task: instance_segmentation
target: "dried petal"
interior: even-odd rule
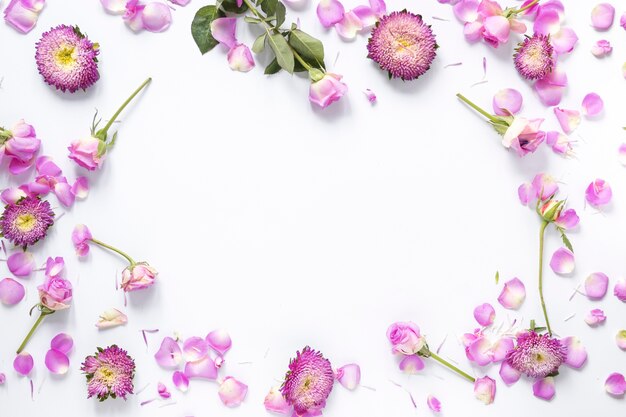
[[[113,327],[125,324],[128,322],[128,317],[122,312],[114,308],[110,308],[112,309],[105,310],[100,316],[98,321],[95,326],[100,329],[104,329]]]

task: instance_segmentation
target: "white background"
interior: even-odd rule
[[[64,256],[75,293],[71,310],[48,317],[27,348],[36,360],[34,401],[30,400],[29,383],[12,370],[13,352],[35,319],[27,316],[44,273],[23,280],[28,298],[13,308],[1,306],[0,369],[9,379],[0,389],[0,416],[264,416],[263,397],[281,379],[294,352],[308,344],[323,351],[336,367],[353,361],[361,365],[363,387],[352,393],[336,385],[325,410],[325,416],[427,416],[426,395],[438,396],[446,415],[522,416],[527,415],[623,415],[626,404],[605,394],[603,383],[610,372],[626,372],[626,352],[618,350],[613,336],[626,326],[625,306],[612,295],[613,283],[626,272],[625,168],[618,163],[617,148],[624,140],[625,83],[620,70],[626,54],[625,33],[617,24],[607,33],[597,33],[588,25],[592,2],[565,1],[568,22],[581,38],[574,54],[564,60],[570,83],[561,107],[578,109],[584,95],[593,90],[605,98],[606,114],[594,121],[585,120],[571,138],[577,140],[576,158],[562,159],[546,147],[523,159],[505,150],[490,127],[454,97],[460,91],[488,109],[495,91],[512,86],[524,94],[523,116],[544,118],[546,131],[559,127],[552,110],[541,105],[528,84],[519,78],[511,62],[513,42],[495,50],[483,44],[468,45],[450,7],[433,1],[388,1],[388,10],[408,8],[431,22],[441,48],[429,74],[414,82],[391,81],[366,57],[366,36],[344,43],[334,31],[325,32],[316,20],[314,3],[288,14],[288,21],[300,18],[304,29],[324,41],[329,68],[343,76],[350,89],[348,96],[324,111],[310,107],[307,80],[295,75],[263,76],[261,65],[248,75],[230,71],[221,46],[201,57],[188,30],[195,11],[209,2],[196,0],[173,13],[173,26],[165,34],[132,33],[118,16],[107,15],[96,0],[49,1],[35,29],[25,37],[0,24],[0,122],[8,127],[21,118],[34,125],[43,144],[42,154],[52,155],[70,179],[87,174],[92,185],[89,198],[66,211],[50,196],[58,214],[65,212],[45,241],[33,248],[40,263],[48,256]],[[518,184],[545,170],[561,180],[561,193],[580,214],[582,227],[570,235],[578,258],[572,277],[558,277],[546,266],[546,297],[557,334],[580,336],[590,356],[583,370],[564,369],[556,379],[557,395],[550,403],[533,397],[528,379],[506,388],[497,375],[498,367],[472,369],[457,338],[476,326],[471,314],[476,305],[489,301],[497,307],[497,323],[541,317],[536,289],[538,218],[517,201]],[[177,331],[183,336],[204,335],[214,328],[227,328],[235,342],[221,375],[233,375],[250,385],[247,399],[238,409],[226,409],[219,400],[215,383],[194,380],[184,396],[172,387],[169,372],[159,368],[152,357],[163,337]],[[42,82],[34,62],[34,45],[44,30],[61,23],[75,24],[101,45],[99,82],[86,93],[61,94]],[[478,376],[489,374],[498,381],[496,402],[488,408],[474,398],[472,385],[430,361],[421,375],[409,377],[399,371],[385,336],[388,324],[401,319],[418,322],[433,349],[447,336],[441,354]],[[148,389],[126,401],[88,401],[79,363],[97,347],[116,343],[128,349],[137,361],[136,387]],[[87,173],[66,158],[69,142],[87,134],[96,107],[105,118],[149,75],[154,82],[122,117],[117,144],[99,172]],[[115,291],[115,276],[125,265],[121,258],[94,247],[86,262],[77,260],[69,237],[75,224],[86,223],[97,238],[123,248],[137,259],[147,260],[160,271],[158,286],[131,295],[126,309],[121,291]],[[75,338],[70,372],[61,379],[50,375],[42,362],[51,337],[64,330]],[[591,272],[604,271],[611,279],[610,293],[599,303],[578,295],[567,301],[577,285]],[[525,282],[529,294],[520,312],[505,311],[495,301],[504,281],[517,276]],[[607,179],[614,189],[613,203],[601,213],[584,205],[584,189],[596,177]],[[129,316],[128,325],[102,332],[93,327],[100,313],[110,307],[122,308]],[[158,401],[140,408],[139,403],[155,396],[157,381],[167,382],[176,404],[161,409]],[[613,55],[599,61],[589,53],[592,43],[608,38],[614,45]],[[603,308],[609,319],[599,328],[589,328],[582,319],[591,308]],[[560,242],[552,229],[547,238],[546,263]],[[237,35],[250,45],[254,34],[241,23]],[[158,329],[145,348],[139,329]],[[361,92],[370,87],[380,100],[373,107]],[[10,178],[2,169],[2,184],[26,182],[30,177]],[[471,87],[483,78],[482,57],[487,57],[487,83]],[[411,391],[417,403],[415,410],[406,391],[392,381]],[[495,270],[500,271],[500,285],[494,285]]]

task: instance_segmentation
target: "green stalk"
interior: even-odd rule
[[[45,316],[54,313],[54,311],[52,311],[48,312],[44,310],[45,311],[41,311],[40,315],[32,327],[19,347],[15,353],[20,354],[24,349],[28,342],[31,338],[36,330],[43,320]]]
[[[93,238],[89,240],[98,245],[115,252],[127,259],[131,266],[134,266],[136,263],[133,258],[124,252],[114,247],[94,238]]]
[[[473,383],[475,382],[475,378],[471,376],[457,367],[442,358],[436,354],[432,352],[430,352],[430,356],[428,357],[431,357],[443,365],[447,367],[460,375],[469,381]]]
[[[480,107],[478,106],[468,99],[463,95],[457,92],[456,96],[463,101],[472,108],[492,122],[497,124],[498,120],[494,116],[490,114]]]
[[[538,286],[539,292],[542,309],[543,313],[546,323],[547,330],[549,335],[552,336],[552,331],[548,317],[546,305],[544,300],[543,289],[543,263],[544,241],[545,230],[549,223],[543,219],[540,229],[539,244],[539,263]]]
[[[106,141],[108,130],[115,121],[119,115],[124,109],[133,99],[145,86],[151,82],[152,78],[149,77],[131,94],[117,110],[112,117],[104,127],[96,132],[95,136],[99,138],[104,141]]]

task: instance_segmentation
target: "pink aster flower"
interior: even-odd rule
[[[80,89],[85,90],[94,84],[99,78],[97,55],[99,54],[99,44],[93,43],[84,35],[80,31],[77,26],[60,25],[44,33],[36,46],[36,60],[39,72],[43,77],[45,82],[59,90],[73,93]]]
[[[518,46],[514,55],[514,60],[515,66],[519,74],[526,79],[533,80],[541,79],[548,75],[553,69],[555,62],[554,49],[550,41],[549,36],[539,34],[535,34],[531,37],[526,37]]]
[[[505,360],[510,367],[532,378],[543,378],[554,374],[565,361],[567,357],[567,350],[559,340],[551,337],[547,334],[541,335],[532,330],[521,332],[517,337],[517,344],[515,348],[508,353]]]
[[[99,347],[94,355],[86,357],[81,369],[86,374],[88,398],[96,396],[101,402],[109,398],[116,398],[120,397],[126,399],[127,394],[133,394],[133,380],[135,372],[135,362],[126,351],[115,345],[103,349]]]
[[[289,405],[293,406],[294,410],[297,415],[304,415],[308,413],[312,415],[317,415],[326,406],[326,401],[332,390],[334,382],[334,375],[330,361],[325,358],[320,352],[314,350],[307,346],[302,351],[298,351],[296,357],[290,361],[289,369],[285,377],[285,380],[280,390],[283,396]]]
[[[404,80],[411,80],[416,79],[428,71],[436,55],[437,44],[434,35],[430,26],[424,23],[422,16],[405,11],[394,12],[381,18],[372,30],[367,46],[368,52],[368,57],[378,63],[381,69],[388,72],[390,78],[400,78]]]
[[[51,209],[49,202],[35,197],[28,196],[20,199],[15,203],[6,204],[4,211],[0,217],[0,231],[3,236],[15,245],[25,248],[46,237],[48,230],[54,223],[54,213]]]
[[[341,82],[342,76],[328,72],[319,74],[318,71],[312,71],[311,80],[312,81],[309,92],[309,98],[310,102],[322,108],[325,108],[345,95],[348,89],[345,83]]]
[[[35,27],[40,13],[45,5],[45,0],[11,0],[4,10],[4,18],[7,23],[21,33],[28,33]]]
[[[4,157],[9,158],[9,170],[11,174],[16,175],[22,173],[33,165],[36,155],[40,148],[41,141],[37,138],[33,126],[25,123],[24,120],[20,120],[10,130],[0,127],[0,160]]]

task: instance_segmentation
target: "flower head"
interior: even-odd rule
[[[72,285],[69,281],[60,276],[46,276],[44,283],[38,287],[39,294],[41,305],[53,311],[63,310],[69,308],[73,296]]]
[[[126,399],[126,394],[133,394],[133,381],[135,370],[135,362],[126,351],[115,345],[103,349],[99,347],[93,356],[87,356],[81,368],[86,375],[88,387],[88,398],[95,396],[101,401],[103,401],[110,397],[115,398],[120,397]]]
[[[311,80],[313,81],[310,87],[309,96],[310,102],[315,104],[322,108],[325,108],[334,102],[339,100],[348,90],[347,86],[341,81],[342,77],[341,75],[330,73],[324,73],[322,77],[318,80]]]
[[[17,202],[6,205],[3,213],[0,217],[0,231],[3,236],[17,246],[25,247],[33,244],[45,237],[49,228],[54,222],[54,213],[51,209],[49,202],[38,198],[29,196],[20,199]]]
[[[15,175],[23,172],[32,166],[35,161],[35,156],[39,150],[41,141],[36,136],[34,128],[20,119],[10,130],[0,127],[0,158],[5,156],[10,160],[9,167],[10,172]]]
[[[36,46],[36,60],[39,72],[47,83],[64,92],[68,90],[71,94],[80,89],[85,90],[96,82],[99,78],[97,59],[99,51],[99,45],[90,41],[86,36],[82,34],[77,26],[60,25],[44,33]]]
[[[555,374],[562,363],[564,363],[567,357],[567,349],[559,340],[551,337],[547,334],[541,335],[532,330],[523,332],[517,336],[517,346],[507,354],[505,361],[514,369],[530,377],[537,378],[543,378],[547,376]]]
[[[554,49],[548,36],[540,34],[535,34],[531,37],[526,37],[518,46],[514,55],[514,60],[515,66],[519,74],[526,79],[533,80],[541,79],[548,75],[552,70],[554,66]]]
[[[78,165],[91,171],[95,170],[101,166],[104,161],[106,154],[106,148],[102,147],[106,144],[97,138],[89,136],[72,142],[68,148],[69,152],[69,158],[75,161]]]
[[[429,68],[436,55],[437,44],[430,26],[424,23],[421,16],[404,10],[399,12],[394,12],[381,18],[372,31],[368,43],[368,57],[378,63],[382,69],[388,71],[390,78],[400,78],[404,80],[413,80],[424,74]]]
[[[308,413],[314,413],[324,408],[326,400],[332,390],[334,381],[334,374],[329,360],[325,359],[321,352],[316,351],[307,346],[301,352],[297,352],[296,358],[291,360],[289,365],[289,369],[285,377],[285,380],[281,388],[281,392],[288,404],[294,407],[296,414],[301,415]]]
[[[426,344],[425,338],[420,333],[419,327],[414,322],[397,322],[390,325],[387,331],[387,338],[393,346],[391,350],[395,353],[400,353],[406,355],[413,355],[418,353]]]
[[[129,266],[122,271],[122,281],[121,286],[124,291],[128,292],[147,288],[153,285],[158,274],[157,270],[145,262],[140,262]]]

